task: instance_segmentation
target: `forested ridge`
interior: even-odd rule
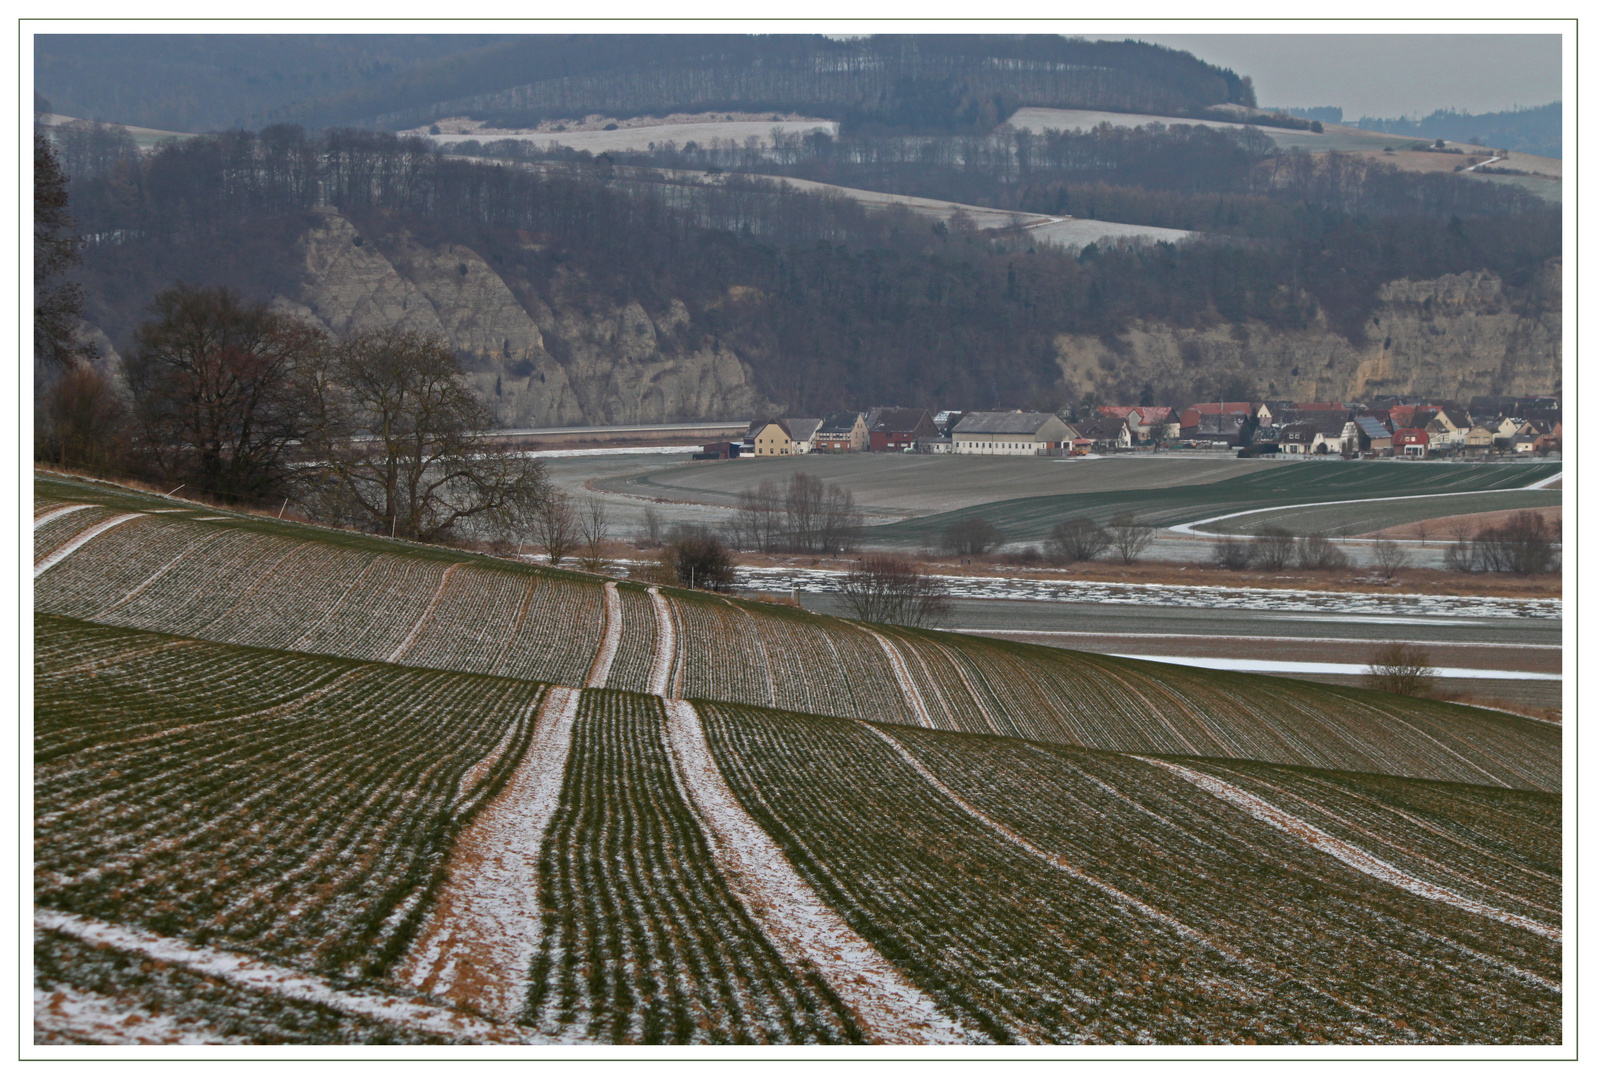
[[[1384,282],[1484,269],[1503,278],[1512,302],[1531,312],[1546,301],[1537,277],[1560,250],[1560,212],[1512,191],[1452,177],[1423,178],[1441,194],[1427,203],[1399,178],[1350,159],[1257,156],[1244,139],[1218,149],[1211,134],[1185,128],[1133,138],[1112,129],[1036,142],[1052,157],[1032,178],[1052,177],[1074,209],[1193,227],[1228,217],[1239,236],[1138,247],[1091,247],[1078,253],[1036,247],[1024,236],[951,228],[904,211],[878,212],[743,176],[689,186],[658,184],[605,158],[523,165],[473,163],[440,155],[421,140],[344,129],[313,137],[292,126],[236,132],[169,145],[151,157],[115,159],[105,174],[75,180],[72,201],[85,246],[89,317],[116,339],[135,322],[154,289],[175,279],[224,282],[254,295],[293,294],[297,241],[312,207],[334,205],[380,245],[388,233],[469,245],[514,288],[541,289],[558,277],[567,291],[659,309],[680,298],[692,315],[688,344],[735,348],[771,397],[811,411],[864,400],[1048,404],[1061,395],[1052,342],[1060,332],[1115,338],[1139,318],[1190,327],[1254,321],[1273,328],[1306,328],[1322,315],[1337,333],[1358,336]],[[1206,386],[1200,370],[1175,392],[1240,394],[1247,388]],[[977,160],[963,175],[1002,196],[1002,183]]]

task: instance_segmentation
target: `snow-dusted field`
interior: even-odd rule
[[[504,140],[522,141],[544,148],[560,146],[597,153],[608,151],[647,151],[671,142],[680,147],[691,141],[708,147],[715,139],[745,145],[752,137],[762,146],[772,145],[772,131],[788,134],[802,134],[820,129],[835,136],[839,127],[835,121],[805,119],[797,120],[696,122],[630,127],[619,126],[614,130],[566,131],[562,132],[484,129],[463,133],[421,134],[446,148],[471,140],[484,144]]]

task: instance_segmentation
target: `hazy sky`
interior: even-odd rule
[[[1341,106],[1346,118],[1418,116],[1446,107],[1478,113],[1538,105],[1561,99],[1561,40],[1558,35],[1236,34],[1196,35],[1124,35],[1190,52],[1201,59],[1253,77],[1260,106]]]

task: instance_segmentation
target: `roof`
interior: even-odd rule
[[[753,437],[757,435],[769,426],[776,425],[791,437],[791,432],[786,421],[779,419],[769,419],[765,420],[757,421],[749,428],[749,436]]]
[[[1379,439],[1390,438],[1391,432],[1376,418],[1368,416],[1355,417],[1355,421],[1361,433],[1372,439]]]
[[[1023,412],[967,412],[953,430],[958,434],[1018,434],[1033,435],[1047,423],[1058,419],[1053,413]]]
[[[1320,435],[1335,438],[1341,437],[1345,430],[1345,421],[1338,419],[1301,419],[1285,425],[1281,428],[1283,441],[1312,441],[1316,435]],[[1381,434],[1375,437],[1386,437],[1385,428],[1379,428]]]
[[[787,431],[795,442],[807,442],[811,440],[821,423],[821,418],[787,418],[784,422]]]
[[[841,411],[828,413],[824,418],[814,434],[836,437],[850,436],[856,424],[862,415],[856,411]]]
[[[1203,415],[1244,413],[1251,414],[1257,407],[1256,403],[1244,402],[1210,402],[1189,405],[1183,412],[1195,411]]]
[[[912,432],[928,419],[928,413],[925,409],[902,408],[881,408],[871,410],[872,416],[867,420],[870,431],[890,432],[899,431]]]
[[[1103,416],[1121,418],[1126,418],[1138,407],[1130,406],[1098,406],[1096,411]]]
[[[1429,437],[1423,428],[1406,427],[1396,430],[1393,434],[1394,441],[1429,442]]]
[[[1149,425],[1159,423],[1168,423],[1172,421],[1173,408],[1169,406],[1138,406],[1136,411],[1144,425]]]
[[[1097,439],[1118,438],[1127,425],[1127,421],[1124,417],[1100,416],[1074,425],[1074,429],[1083,437]]]

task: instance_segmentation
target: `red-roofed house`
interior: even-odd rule
[[[1400,428],[1392,434],[1392,443],[1395,453],[1410,457],[1426,457],[1430,438],[1424,428]]]
[[[1195,428],[1199,426],[1200,418],[1205,415],[1242,414],[1250,418],[1255,416],[1263,406],[1262,402],[1212,402],[1192,404],[1180,416],[1180,427],[1185,428]],[[1268,416],[1260,416],[1261,423],[1268,423]]]

